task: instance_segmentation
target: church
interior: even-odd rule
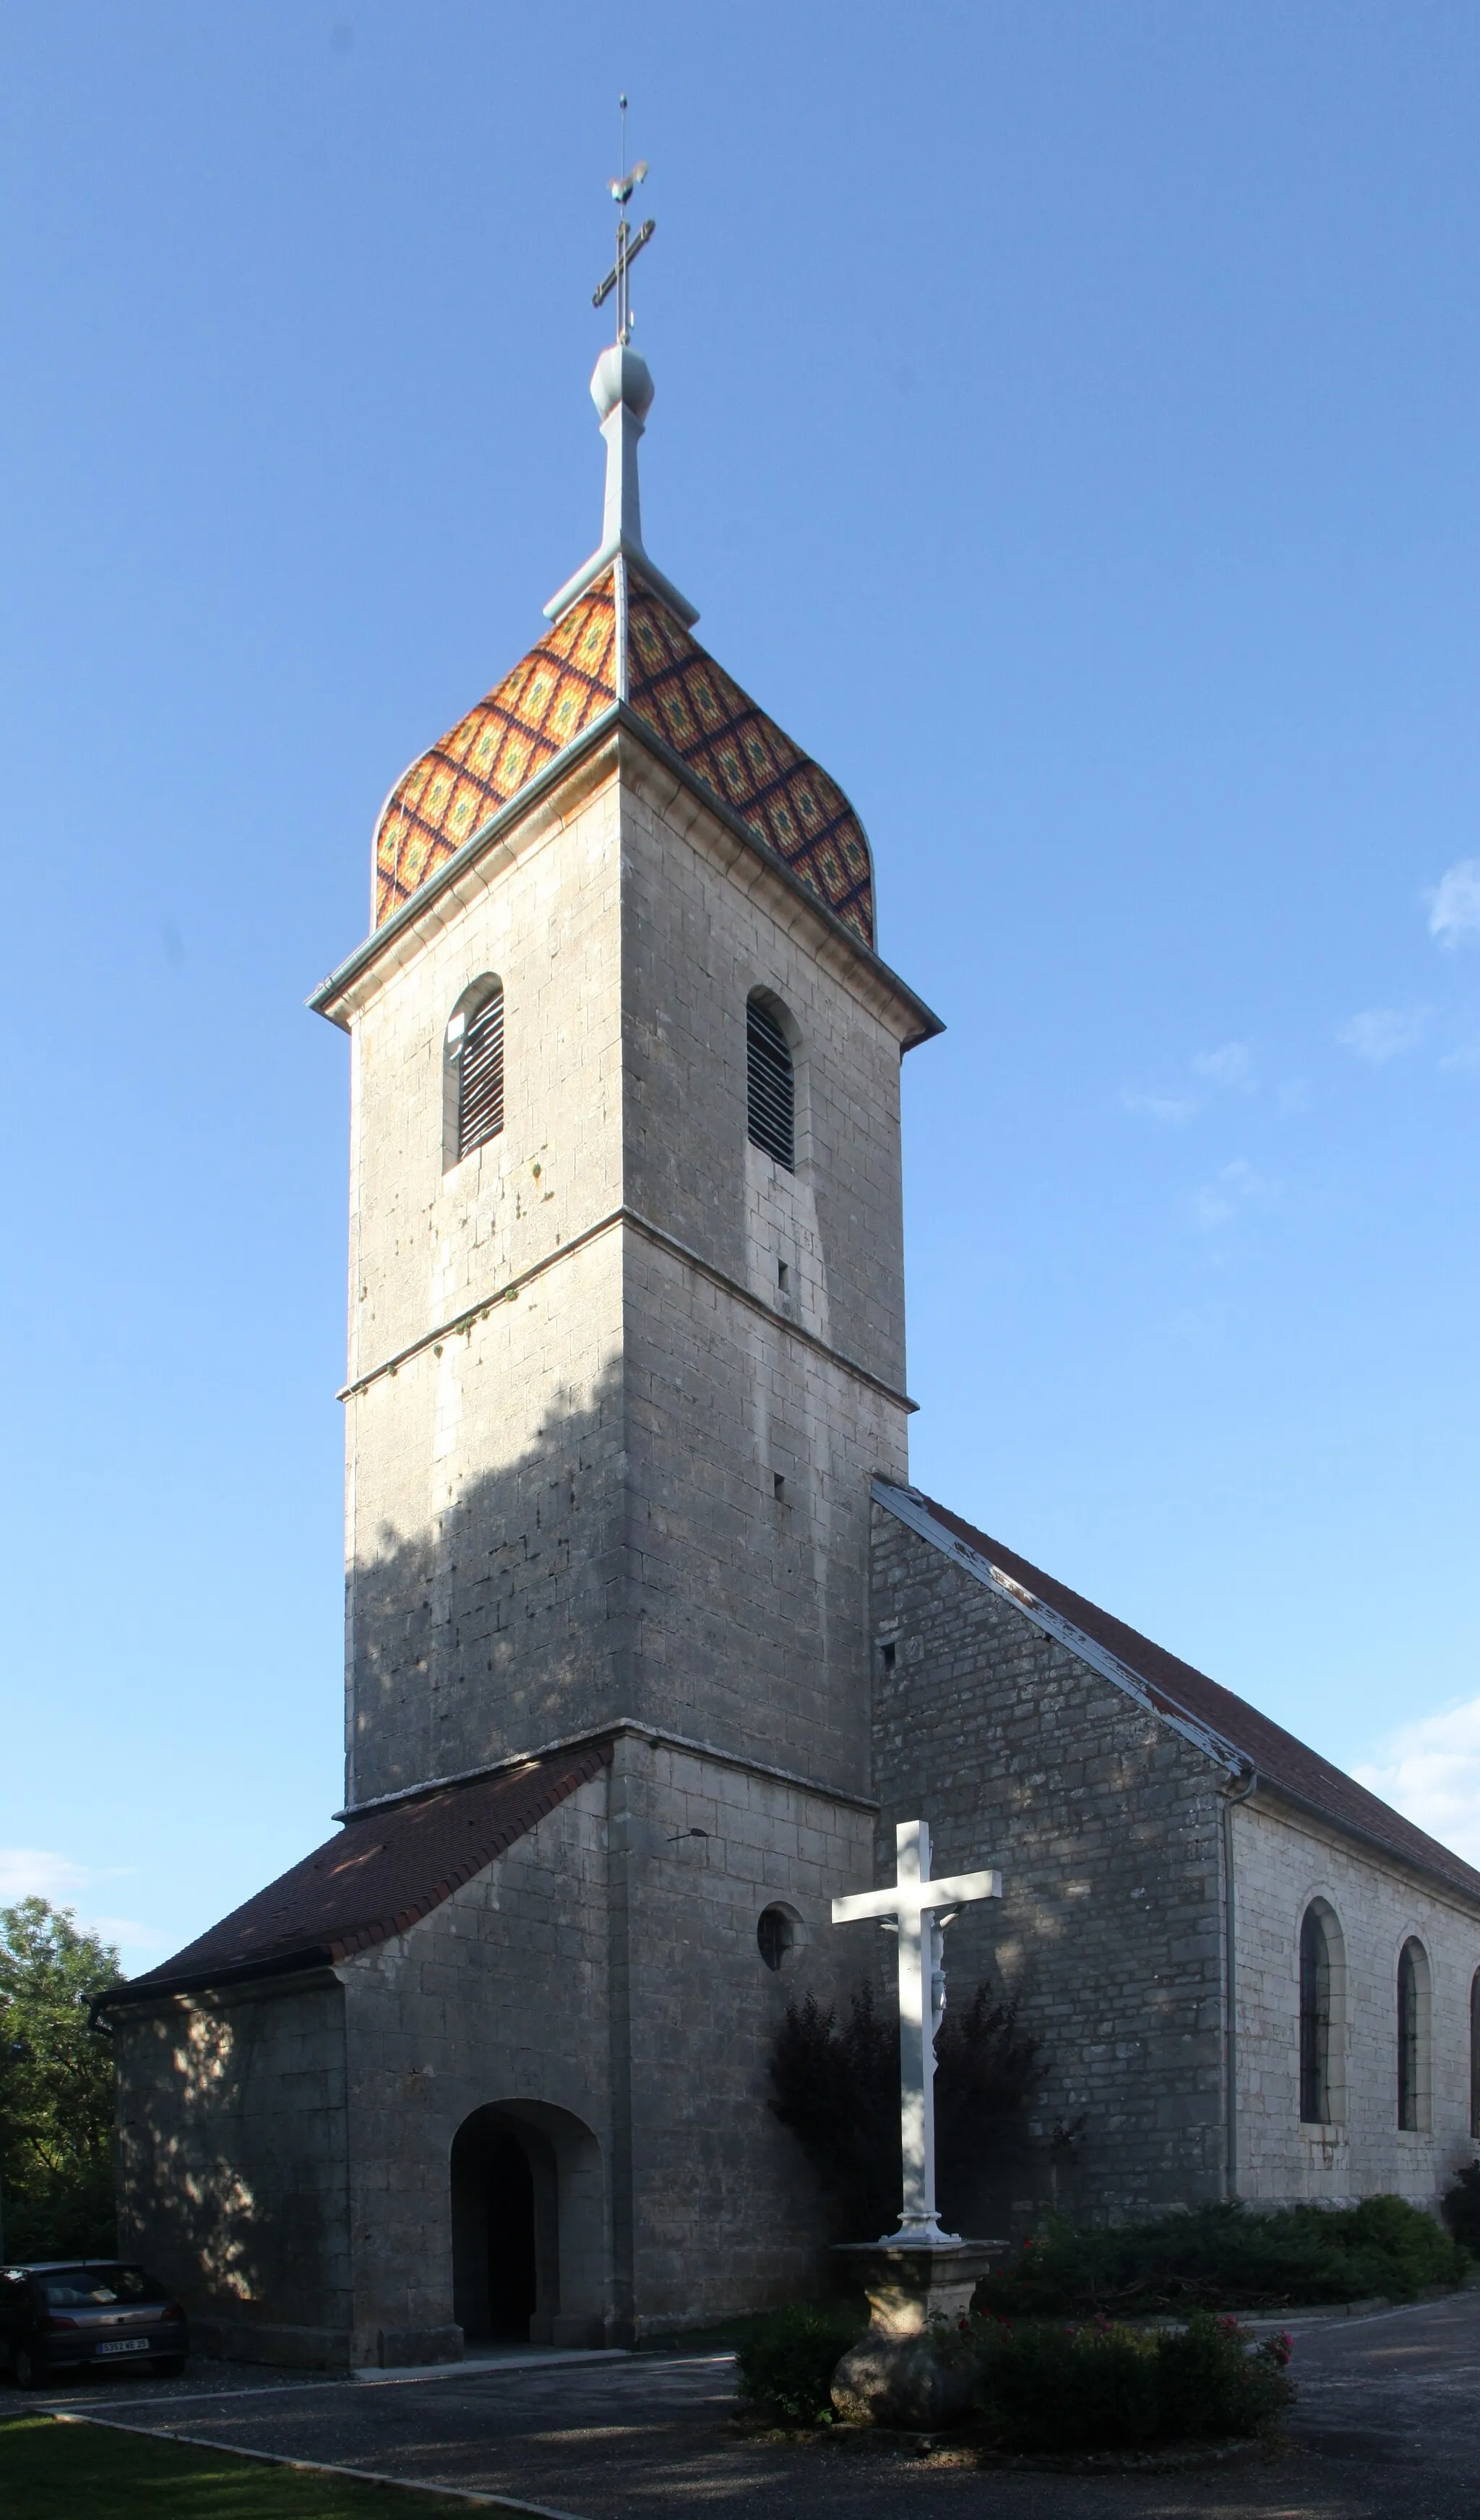
[[[309,1001],[348,1037],[351,1084],[346,1474],[345,1803],[326,1843],[173,1958],[104,1999],[116,2063],[121,2240],[180,2291],[204,2351],[320,2368],[427,2365],[498,2335],[567,2347],[624,2344],[821,2288],[827,2236],[806,2160],[768,2106],[767,2056],[790,1999],[837,2002],[881,1971],[877,1924],[832,1925],[832,1901],[892,1877],[896,1822],[927,1819],[941,1873],[1000,1866],[1005,1895],[960,1914],[948,1942],[951,1989],[1001,1988],[1038,2048],[1020,2140],[982,2166],[973,2228],[1021,2232],[1051,2204],[1116,2219],[1231,2196],[1272,2203],[1395,2192],[1431,2207],[1480,2131],[1480,1874],[1258,1712],[911,1486],[898,1092],[902,1058],[943,1027],[878,951],[871,846],[845,795],[696,643],[695,610],[644,550],[637,455],[654,388],[622,320],[591,384],[607,457],[602,543],[548,606],[545,634],[395,785],[374,833],[372,930]]]

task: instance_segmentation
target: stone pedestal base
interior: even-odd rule
[[[969,2309],[972,2293],[996,2257],[1006,2253],[1007,2242],[964,2240],[935,2244],[903,2243],[850,2244],[833,2250],[834,2259],[862,2283],[872,2311],[871,2327],[836,2366],[831,2393],[836,2411],[847,2419],[932,2430],[958,2419],[969,2406],[971,2376],[966,2355],[952,2351],[951,2340]]]

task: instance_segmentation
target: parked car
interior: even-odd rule
[[[92,2260],[67,2260],[0,2268],[0,2352],[20,2387],[34,2388],[65,2369],[143,2365],[163,2376],[180,2374],[189,2349],[185,2311],[168,2290],[135,2263]]]

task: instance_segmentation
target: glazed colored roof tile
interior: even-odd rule
[[[1349,1827],[1457,1886],[1472,1898],[1480,1897],[1480,1872],[1256,1708],[932,1501],[924,1499],[927,1511],[959,1539],[1123,1664],[1144,1683],[1152,1700],[1219,1734],[1241,1753],[1273,1787],[1284,1789],[1336,1824]]]
[[[515,1770],[424,1793],[352,1819],[338,1833],[170,1959],[115,1991],[117,1997],[175,1992],[276,1971],[338,1962],[407,1930],[485,1868],[611,1761],[610,1742],[598,1742],[572,1751],[548,1754]]]
[[[866,946],[874,946],[873,873],[868,837],[838,786],[766,716],[694,639],[657,596],[635,576],[629,581],[627,684],[631,708]],[[376,832],[377,927],[616,699],[616,605],[609,571],[572,605],[528,655],[402,776],[382,811]]]

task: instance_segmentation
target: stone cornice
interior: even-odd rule
[[[914,991],[830,909],[724,800],[624,702],[615,701],[462,845],[400,908],[313,991],[305,1003],[343,1029],[382,983],[387,971],[415,954],[470,895],[468,889],[479,890],[532,840],[562,825],[572,809],[631,759],[622,746],[632,741],[722,830],[774,880],[813,924],[818,944],[826,940],[845,970],[868,983],[867,994],[889,1011],[905,1051],[940,1034],[945,1025]],[[570,780],[578,782],[574,799],[563,792]]]
[[[445,1322],[426,1331],[339,1388],[335,1397],[347,1402],[426,1351],[455,1336],[468,1334],[500,1304],[517,1299],[524,1287],[606,1234],[625,1226],[700,1275],[775,1328],[807,1347],[904,1411],[914,1415],[919,1405],[854,1359],[803,1326],[781,1313],[733,1277],[629,1206],[621,1205],[610,1211]]]

